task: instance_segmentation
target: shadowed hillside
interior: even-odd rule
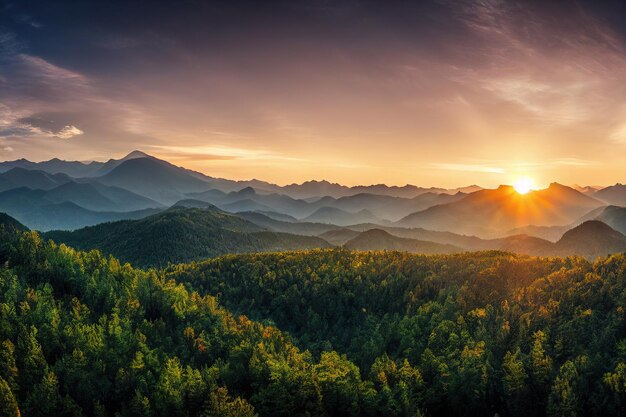
[[[246,220],[213,207],[203,208],[193,208],[175,207],[143,219],[105,223],[71,232],[54,231],[46,233],[44,237],[82,249],[98,249],[139,266],[162,266],[167,264],[191,261],[228,253],[289,250],[330,247],[329,243],[320,238],[285,234],[270,232]]]

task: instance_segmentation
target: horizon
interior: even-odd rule
[[[215,177],[209,172],[201,172],[185,166],[173,164],[176,166],[201,173],[210,177],[235,181],[240,182],[258,181],[281,187],[296,185],[302,185],[306,183],[326,183],[351,188],[381,186],[402,188],[403,187],[415,187],[425,189],[459,190],[474,187],[478,187],[482,189],[494,190],[504,186],[509,187],[516,188],[515,182],[507,183],[501,183],[491,187],[478,184],[471,184],[448,187],[426,184],[428,185],[421,185],[408,183],[402,184],[375,183],[347,184],[323,178],[319,179],[309,179],[301,182],[281,183],[272,182],[264,179],[255,177],[242,179],[237,179],[222,177]],[[58,160],[64,162],[78,162],[87,165],[93,162],[100,163],[104,163],[111,160],[119,160],[138,152],[150,157],[157,158],[147,152],[139,149],[135,149],[119,157],[113,157],[89,160],[69,160],[58,157],[54,157],[49,159],[35,160],[30,160],[26,158],[21,158],[10,160],[1,160],[0,163],[14,162],[21,160],[36,163],[48,162],[52,160]],[[529,184],[529,191],[538,191],[547,189],[553,184],[563,185],[575,189],[579,187],[583,188],[590,187],[599,189],[622,184],[620,181],[606,185],[590,184],[564,184],[557,181],[551,181],[547,184]],[[173,163],[165,159],[161,159],[169,163]]]
[[[173,7],[166,2],[86,4],[78,8],[71,2],[0,3],[0,160],[46,160],[56,157],[67,160],[96,160],[140,148],[155,156],[212,176],[242,180],[256,177],[279,185],[323,178],[342,184],[431,184],[448,189],[467,182],[492,187],[530,177],[538,187],[554,181],[565,184],[610,184],[626,178],[626,109],[622,103],[626,81],[626,8],[618,3],[565,0],[557,3],[527,2],[428,1],[391,7],[374,1],[307,2],[189,2]]]

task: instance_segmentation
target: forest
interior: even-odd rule
[[[97,251],[78,251],[7,223],[0,229],[0,416],[441,416],[528,415],[532,416],[623,415],[626,403],[626,327],[624,321],[626,298],[626,255],[620,254],[589,262],[582,258],[541,258],[492,252],[424,256],[397,252],[356,252],[340,249],[223,256],[198,263],[171,265],[164,269],[140,270]]]

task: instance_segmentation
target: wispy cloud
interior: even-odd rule
[[[621,42],[611,28],[595,19],[580,8],[573,7],[567,10],[567,18],[558,19],[543,10],[539,11],[531,3],[487,0],[483,1],[463,1],[458,9],[459,18],[480,40],[476,52],[485,57],[485,64],[474,68],[462,68],[455,77],[459,82],[479,87],[501,100],[516,104],[532,118],[542,122],[565,126],[586,123],[598,123],[606,125],[622,100],[626,78],[626,52]]]
[[[288,156],[278,153],[263,149],[252,149],[235,147],[220,145],[196,146],[177,146],[155,145],[153,149],[175,156],[181,156],[194,157],[198,159],[232,159],[255,160],[271,160],[298,161],[302,159]]]
[[[69,139],[75,136],[81,135],[85,133],[84,132],[76,127],[72,125],[68,125],[63,128],[59,131],[54,134],[54,136],[55,136],[62,139]]]

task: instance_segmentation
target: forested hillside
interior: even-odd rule
[[[43,241],[36,233],[2,230],[2,239],[9,244],[0,247],[0,342],[0,416],[208,416],[217,417],[284,416],[414,415],[419,412],[417,399],[424,385],[418,370],[407,363],[390,373],[402,386],[405,398],[396,410],[388,410],[389,394],[382,385],[374,383],[353,364],[337,352],[329,351],[317,358],[293,345],[288,337],[275,327],[260,324],[245,317],[233,315],[219,306],[216,298],[197,294],[154,270],[145,272],[104,257],[98,252],[77,252],[65,246]]]
[[[211,206],[203,208],[174,207],[162,212],[137,220],[128,220],[105,223],[73,231],[54,231],[43,234],[47,238],[84,250],[98,249],[107,254],[112,254],[125,262],[130,262],[136,266],[165,266],[169,263],[189,262],[228,253],[236,253],[305,249],[331,247],[329,243],[320,238],[309,236],[301,236],[267,231],[263,228],[237,216]]]
[[[618,415],[626,404],[626,329],[624,318],[626,303],[626,256],[616,255],[592,264],[581,258],[534,258],[499,252],[428,256],[389,252],[356,252],[333,250],[295,253],[227,256],[195,265],[172,267],[167,275],[202,292],[217,295],[222,303],[234,312],[247,314],[258,320],[266,320],[291,333],[301,348],[311,350],[316,356],[333,349],[346,354],[373,383],[388,394],[387,407],[401,413],[403,399],[410,398],[398,373],[407,364],[419,371],[420,386],[417,397],[408,401],[417,401],[421,410],[428,415]]]
[[[534,258],[498,252],[427,256],[393,252],[357,252],[334,250],[225,256],[197,264],[172,266],[166,271],[134,269],[96,251],[80,252],[46,241],[18,226],[2,229],[0,284],[0,402],[4,415],[44,415],[151,416],[351,416],[596,415],[619,415],[626,405],[626,327],[623,320],[626,301],[626,257],[618,254],[592,264],[581,258]]]

